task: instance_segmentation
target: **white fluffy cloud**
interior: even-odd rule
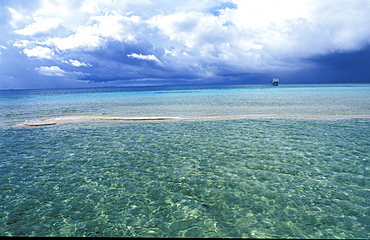
[[[67,73],[65,71],[61,69],[57,66],[52,66],[48,67],[46,66],[36,67],[35,69],[39,74],[47,76],[63,76]]]
[[[157,57],[153,55],[147,55],[132,53],[134,54],[128,54],[127,56],[131,58],[135,58],[137,59],[144,60],[153,61],[159,64],[161,64],[161,63]]]
[[[70,59],[67,61],[65,60],[64,62],[73,66],[78,67],[91,67],[91,64],[78,61],[79,60]]]
[[[41,67],[36,67],[35,70],[38,73],[45,76],[63,77],[66,76],[71,77],[75,76],[79,76],[81,77],[87,75],[85,74],[77,71],[69,72],[62,69],[58,66],[49,66],[51,67],[45,66],[39,66]]]
[[[52,58],[54,54],[52,50],[48,48],[39,46],[37,46],[31,49],[26,48],[22,51],[29,57],[42,58],[48,59],[50,59]]]
[[[104,43],[110,40],[125,41],[123,42],[135,41],[135,37],[136,33],[132,28],[136,25],[140,25],[140,18],[136,16],[128,17],[115,14],[106,14],[102,16],[92,16],[86,24],[77,28],[74,33],[64,37],[54,37],[49,38],[44,42],[46,45],[55,46],[59,49],[62,50],[81,48],[85,50],[93,50],[104,45]]]
[[[25,28],[17,30],[14,32],[16,33],[24,35],[32,35],[36,33],[43,32],[44,32],[50,29],[55,28],[62,22],[62,19],[58,18],[40,18],[36,17],[34,22],[26,26]]]

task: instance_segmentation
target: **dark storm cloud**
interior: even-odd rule
[[[250,1],[241,0],[171,1],[167,0],[153,1],[149,0],[125,1],[62,1],[58,0],[18,1],[3,0],[1,4],[0,27],[0,88],[65,87],[81,87],[113,85],[139,85],[209,83],[265,83],[272,77],[279,77],[288,83],[333,82],[369,82],[369,68],[366,64],[369,60],[370,28],[370,1],[328,0],[324,1],[306,0],[299,1],[291,0],[276,1],[272,0]]]
[[[315,65],[307,70],[296,73],[290,81],[297,80],[301,82],[314,83],[370,83],[370,46],[369,46],[361,50],[352,52],[333,53],[326,55],[310,59],[308,60]]]

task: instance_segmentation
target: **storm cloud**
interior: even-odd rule
[[[362,61],[369,60],[370,26],[370,2],[363,0],[326,0],[322,1],[308,0],[297,1],[289,0],[263,0],[259,1],[237,0],[188,1],[150,0],[122,1],[114,0],[83,0],[79,1],[45,0],[36,1],[2,0],[1,4],[0,69],[0,88],[85,87],[92,86],[221,83],[264,83],[276,76],[283,78],[287,83],[334,82],[369,82],[369,66]]]

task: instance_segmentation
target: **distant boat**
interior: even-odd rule
[[[271,82],[270,80],[272,86],[278,86],[279,82],[279,78],[273,78]]]

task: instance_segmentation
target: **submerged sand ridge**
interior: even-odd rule
[[[353,119],[370,119],[370,115],[304,115],[284,115],[270,114],[272,115],[264,114],[260,114],[256,115],[250,115],[228,116],[209,116],[187,117],[125,117],[103,116],[65,116],[57,117],[43,118],[28,120],[24,122],[14,125],[14,127],[21,127],[25,128],[36,127],[50,126],[62,124],[66,123],[83,122],[88,122],[92,121],[96,122],[105,121],[135,121],[139,122],[148,121],[164,121],[187,120],[201,120],[234,119],[246,118],[249,119],[307,119],[330,120]]]
[[[120,117],[98,116],[63,116],[61,117],[56,117],[44,118],[28,120],[22,123],[16,125],[14,126],[23,127],[35,127],[46,126],[57,125],[67,123],[79,122],[98,121],[153,121],[178,120],[182,118],[174,117]]]

